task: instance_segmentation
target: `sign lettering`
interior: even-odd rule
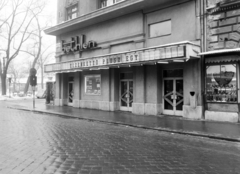
[[[95,48],[97,46],[96,42],[91,40],[92,41],[85,42],[85,35],[81,35],[79,36],[71,37],[71,41],[67,42],[63,40],[62,41],[62,50],[64,53],[68,53],[78,51],[83,51],[88,49]]]
[[[132,52],[117,54],[113,55],[109,55],[84,59],[77,60],[69,62],[59,63],[51,65],[51,67],[46,67],[45,71],[49,72],[52,71],[69,70],[82,68],[86,68],[98,66],[117,65],[129,63],[134,62],[148,61],[150,57],[154,60],[166,59],[171,58],[180,57],[184,57],[186,54],[186,46],[182,45],[178,45],[178,46],[165,47],[147,50],[134,51]],[[234,41],[228,42],[228,47],[235,47],[236,45]],[[79,46],[74,45],[73,49]]]

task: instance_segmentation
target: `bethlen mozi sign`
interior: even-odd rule
[[[65,42],[67,41],[62,40],[62,50],[64,53],[68,53],[78,51],[83,51],[89,49],[95,48],[97,45],[95,41],[90,41],[86,42],[85,39],[85,35],[81,35],[79,36],[71,37],[71,41]]]

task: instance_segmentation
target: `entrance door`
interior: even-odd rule
[[[121,83],[120,90],[121,91],[120,98],[120,110],[127,111],[132,111],[133,95],[133,81],[131,80],[123,80],[119,83]]]
[[[68,104],[69,106],[73,106],[73,97],[74,93],[73,88],[73,82],[69,82],[68,85]]]
[[[183,114],[183,98],[184,100],[183,93],[183,79],[179,79],[174,78],[170,79],[164,79],[164,95],[163,100],[164,108],[163,112],[164,114],[182,116]]]

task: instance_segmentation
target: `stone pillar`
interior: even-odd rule
[[[56,79],[55,88],[54,105],[59,106],[60,105],[61,91],[61,74],[57,73],[59,74],[56,74]]]
[[[102,99],[103,100],[99,101],[99,109],[102,110],[109,111],[110,109],[110,105],[111,91],[111,87],[110,89],[111,83],[110,74],[110,70],[101,70],[101,82],[102,86],[101,84],[102,90],[101,88],[102,94]]]
[[[199,63],[201,62],[198,60],[191,60],[187,62],[186,62],[184,66],[184,98],[183,113],[183,117],[189,118],[192,119],[200,119],[202,118],[202,114],[201,97],[200,79],[201,73]],[[190,92],[194,92],[194,96],[191,96]]]
[[[145,111],[145,93],[146,95],[145,88],[145,67],[143,66],[137,66],[139,67],[135,67],[135,72],[134,85],[135,83],[134,92],[134,101],[132,107],[132,113],[142,115],[144,115]]]
[[[68,75],[67,73],[63,73],[61,76],[61,85],[60,83],[61,87],[61,93],[60,106],[67,105],[68,103]]]
[[[110,84],[111,91],[110,89],[111,93],[110,107],[110,111],[113,111],[120,110],[119,93],[120,88],[119,87],[119,80],[120,82],[119,75],[119,69],[110,69],[110,80],[111,86]]]
[[[74,72],[74,85],[73,83],[74,91],[73,106],[73,107],[78,108],[80,107],[81,93],[81,77],[80,72],[76,72],[75,74]]]
[[[162,105],[158,103],[159,94],[158,93],[159,90],[158,85],[159,78],[158,77],[158,72],[157,65],[150,65],[146,67],[146,74],[145,72],[146,78],[146,96],[145,111],[145,115],[157,115],[161,113],[162,109]]]

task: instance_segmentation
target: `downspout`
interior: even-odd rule
[[[206,0],[201,0],[200,5],[201,17],[200,21],[201,20],[201,52],[205,52],[206,50],[206,18],[206,12],[205,14],[206,8]],[[207,108],[205,96],[205,70],[205,59],[204,54],[201,58],[201,84],[202,94],[201,92],[202,98],[202,119],[205,119],[205,112]]]

